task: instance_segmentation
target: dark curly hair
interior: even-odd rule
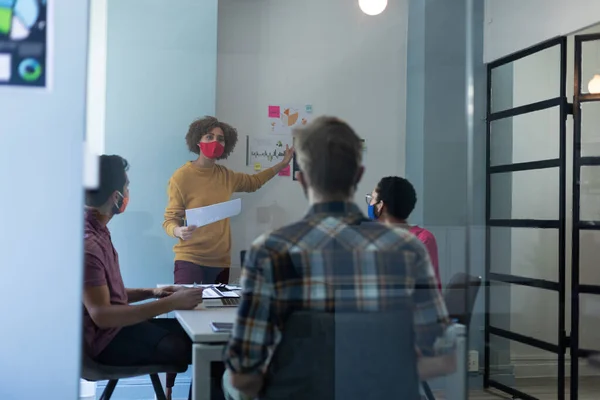
[[[189,129],[186,135],[186,142],[189,150],[196,154],[200,154],[200,150],[198,144],[203,136],[209,133],[216,128],[221,128],[224,134],[225,140],[225,148],[223,154],[217,159],[220,160],[225,159],[233,152],[238,140],[237,130],[229,124],[220,121],[216,118],[211,116],[206,116],[196,120],[190,124]]]
[[[402,220],[406,220],[414,209],[417,201],[417,197],[416,192],[412,184],[406,179],[399,177],[384,177],[379,182],[376,189],[377,196],[377,200],[383,202],[386,207],[387,213],[396,218]]]

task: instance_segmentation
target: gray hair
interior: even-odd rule
[[[352,128],[346,122],[334,117],[323,116],[316,119],[305,127],[294,130],[293,134],[298,166],[307,179],[312,189],[323,196],[351,196],[356,187],[359,172],[362,162],[362,141]]]

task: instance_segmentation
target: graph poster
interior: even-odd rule
[[[312,115],[312,106],[310,105],[299,106],[285,105],[268,105],[268,120],[271,134],[284,135],[291,135],[293,130],[293,129],[304,126],[310,122]]]
[[[48,50],[49,8],[48,3],[53,0],[0,0],[0,86],[47,87],[48,78]]]
[[[291,148],[293,143],[292,137],[265,136],[261,137],[251,137],[247,136],[247,148],[248,154],[247,161],[247,165],[254,166],[255,170],[265,169],[274,166],[283,160],[285,153],[286,145]]]

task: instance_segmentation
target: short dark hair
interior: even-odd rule
[[[225,148],[223,154],[217,158],[218,160],[225,159],[233,152],[238,140],[238,134],[236,129],[232,126],[226,123],[220,121],[216,118],[211,116],[206,116],[196,120],[190,124],[186,137],[186,141],[189,151],[199,155],[200,150],[198,145],[202,137],[216,128],[221,128],[224,134],[225,142]]]
[[[105,204],[115,191],[123,192],[127,180],[126,171],[130,168],[127,160],[117,155],[102,155],[99,160],[100,166],[100,174],[99,185],[96,190],[86,190],[86,205],[90,207],[99,207]]]
[[[345,122],[335,117],[323,116],[317,118],[306,126],[294,131],[294,146],[296,150],[297,161],[301,170],[307,177],[312,188],[319,194],[333,196],[339,195],[350,196],[356,187],[359,172],[362,162],[362,141],[351,127]]]
[[[407,179],[393,176],[382,178],[378,184],[376,190],[378,201],[382,201],[386,207],[386,212],[393,217],[399,219],[404,220],[408,218],[414,209],[417,201],[417,197],[416,192],[413,186]]]

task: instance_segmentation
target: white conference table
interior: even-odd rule
[[[217,333],[213,331],[210,325],[211,322],[234,322],[236,315],[237,307],[219,307],[217,308],[211,308],[187,311],[175,311],[175,316],[192,341],[193,346],[192,365],[192,400],[210,400],[211,396],[211,362],[215,362],[222,361],[224,348],[230,337],[230,333]]]

